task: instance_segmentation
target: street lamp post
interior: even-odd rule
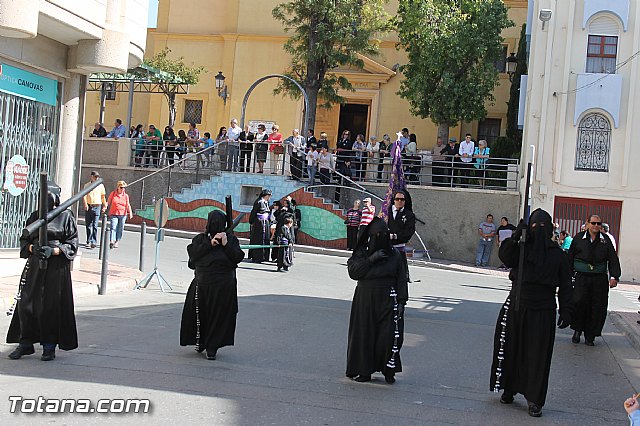
[[[218,94],[219,97],[223,99],[224,104],[226,105],[226,101],[228,96],[228,91],[227,87],[224,82],[226,78],[222,73],[222,71],[219,71],[217,75],[215,77],[215,86],[217,90]]]
[[[512,52],[508,58],[506,60],[506,71],[509,77],[509,80],[512,81],[513,77],[515,74],[517,66],[518,60],[514,52]]]

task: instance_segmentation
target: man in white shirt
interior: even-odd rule
[[[603,233],[609,237],[615,251],[617,251],[617,244],[615,239],[612,234],[609,233],[609,226],[607,223],[603,223],[602,226]]]
[[[461,184],[469,185],[469,180],[471,176],[471,173],[473,166],[474,143],[471,139],[471,134],[467,133],[465,136],[465,140],[460,143],[459,148],[459,154],[461,162],[460,167],[460,177]]]
[[[227,131],[228,143],[227,150],[227,165],[226,169],[233,172],[237,172],[239,163],[239,137],[242,130],[238,125],[238,122],[236,118],[233,118],[230,123],[230,126]]]

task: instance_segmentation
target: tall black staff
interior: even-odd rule
[[[519,256],[517,281],[516,281],[515,304],[515,312],[519,311],[520,303],[520,297],[523,278],[523,274],[525,253],[525,246],[527,235],[527,228],[525,227],[522,231],[522,235],[519,244],[520,251]],[[533,160],[535,153],[535,147],[531,144],[531,158],[527,165],[526,181],[524,199],[523,224],[528,225],[530,213],[530,202],[529,204],[530,189],[532,177],[532,172]]]
[[[41,172],[40,175],[39,211],[39,219],[46,222],[48,211],[48,176],[47,172]],[[39,246],[43,247],[48,245],[47,227],[46,224],[38,229],[39,234],[38,241]],[[39,259],[39,269],[43,270],[47,268],[47,259]]]

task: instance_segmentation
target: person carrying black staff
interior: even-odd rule
[[[47,245],[40,246],[37,234],[20,238],[20,256],[27,259],[20,281],[19,301],[8,330],[6,343],[19,343],[18,347],[8,356],[13,360],[35,353],[34,343],[39,343],[43,346],[42,361],[51,361],[55,359],[56,346],[63,350],[72,350],[78,348],[78,341],[71,278],[71,263],[75,257],[78,249],[78,235],[76,221],[73,212],[67,209],[46,225],[48,240]],[[48,183],[48,210],[50,211],[59,206],[61,189],[53,182]],[[26,223],[28,225],[39,219],[37,210],[31,214]]]
[[[585,345],[594,346],[595,337],[600,336],[607,317],[608,297],[609,288],[616,287],[621,274],[620,262],[609,237],[602,232],[602,219],[597,215],[591,215],[587,224],[587,229],[577,234],[573,239],[568,254],[574,280],[574,301],[576,308],[571,327],[574,331],[572,343],[580,343],[581,335],[584,331]]]

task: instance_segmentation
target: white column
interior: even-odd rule
[[[68,199],[73,194],[77,192],[78,176],[80,169],[82,142],[84,98],[85,91],[86,77],[79,74],[72,73],[70,78],[66,79],[64,86],[64,90],[62,102],[62,118],[59,137],[57,176],[56,182],[62,189],[62,200]]]

